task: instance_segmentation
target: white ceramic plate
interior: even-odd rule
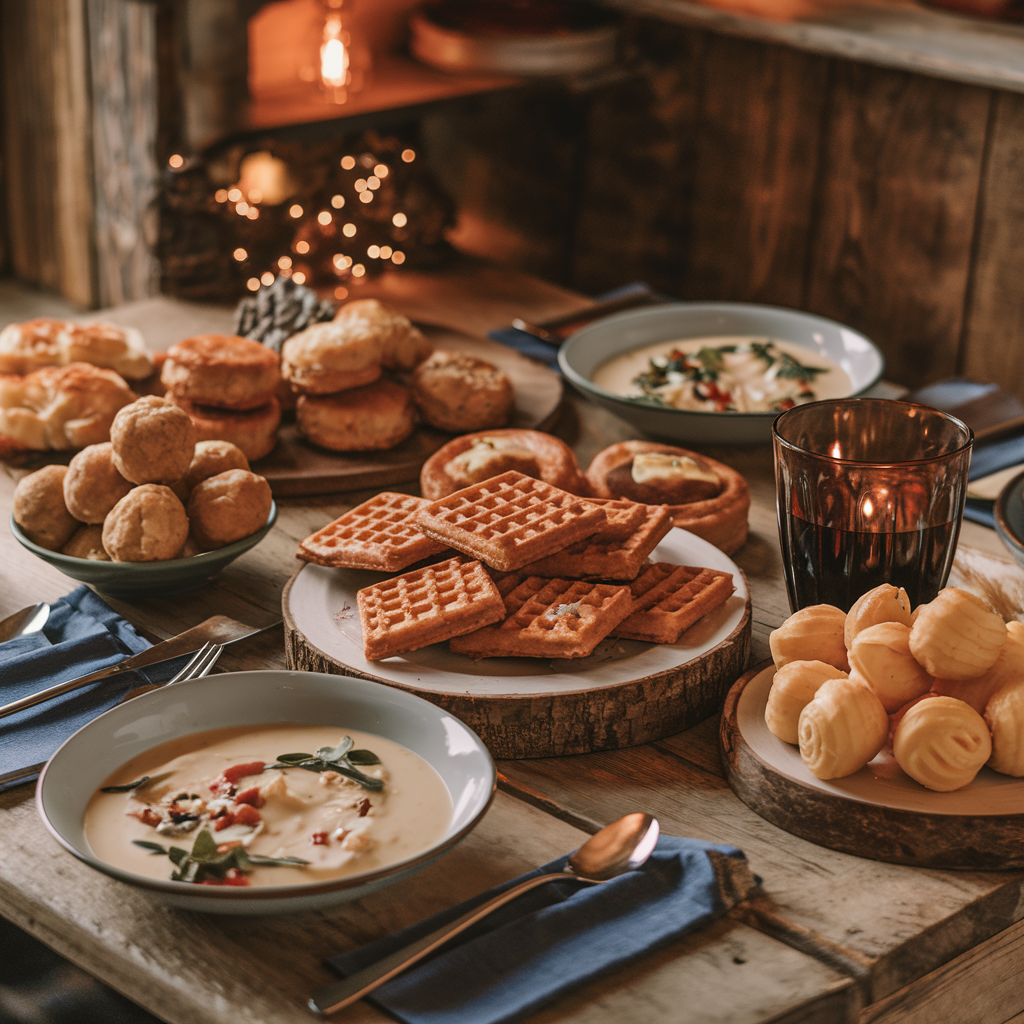
[[[229,673],[167,686],[115,707],[79,730],[60,747],[44,768],[37,785],[36,804],[45,825],[62,846],[85,863],[121,881],[143,889],[176,906],[195,911],[248,915],[315,910],[356,898],[412,875],[460,841],[481,819],[493,796],[496,774],[492,759],[478,737],[457,719],[413,694],[364,680],[333,675],[278,670]],[[84,836],[83,813],[89,798],[112,771],[133,757],[165,741],[207,729],[274,722],[331,725],[386,737],[420,755],[437,770],[451,794],[454,813],[446,833],[437,843],[414,856],[370,872],[305,885],[236,887],[204,886],[143,877],[103,862],[91,850]]]

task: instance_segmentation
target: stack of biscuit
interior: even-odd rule
[[[669,508],[627,501],[586,499],[512,469],[433,501],[385,492],[349,512],[300,543],[298,557],[322,565],[399,571],[425,559],[436,560],[357,592],[366,659],[378,660],[448,639],[452,650],[475,658],[508,656],[578,658],[589,656],[600,642],[610,636],[676,644],[684,631],[733,594],[732,575],[717,570],[648,562],[648,557],[672,526]]]

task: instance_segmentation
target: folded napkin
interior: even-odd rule
[[[0,643],[0,704],[5,704],[47,688],[112,665],[151,646],[131,625],[91,590],[83,585],[53,604],[44,630]],[[132,687],[169,679],[184,662],[183,658],[152,669],[103,680],[0,720],[0,777],[46,761],[66,739],[86,723],[118,703]],[[38,777],[38,771],[21,779],[0,783],[0,792]]]
[[[712,922],[749,895],[760,882],[750,871],[742,852],[734,847],[663,835],[645,866],[601,885],[586,885],[570,880],[545,883],[515,899],[457,937],[432,955],[377,989],[368,999],[408,1024],[496,1024],[517,1019],[587,981],[603,975]],[[568,855],[404,930],[325,961],[338,974],[346,977],[452,920],[525,879],[566,868]]]

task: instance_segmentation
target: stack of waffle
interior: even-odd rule
[[[668,508],[620,500],[585,499],[512,470],[432,502],[402,494],[380,493],[301,542],[298,557],[317,564],[398,572],[426,559],[435,561],[357,592],[366,659],[379,660],[447,639],[452,650],[474,658],[511,656],[576,658],[588,656],[608,636],[674,644],[690,626],[733,594],[732,575],[714,569],[648,562],[650,554],[673,526]]]

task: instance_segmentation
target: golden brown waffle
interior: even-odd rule
[[[625,539],[606,539],[604,530],[563,550],[524,567],[523,571],[531,575],[558,577],[618,580],[632,580],[636,578],[648,556],[672,527],[672,519],[667,506],[639,505],[643,513],[643,522]]]
[[[606,515],[606,520],[595,536],[607,540],[627,538],[644,522],[648,506],[628,499],[588,498],[588,502],[604,508]]]
[[[416,524],[414,517],[419,508],[426,504],[423,498],[390,492],[382,492],[341,516],[301,542],[297,552],[299,558],[325,566],[358,568],[397,572],[422,559],[445,551],[447,547],[425,536]]]
[[[420,509],[415,519],[423,532],[434,539],[502,571],[511,571],[563,548],[593,533],[607,518],[604,509],[546,483],[512,470],[451,494]]]
[[[480,562],[455,558],[401,575],[358,591],[357,597],[366,660],[375,661],[467,633],[502,619],[506,613],[502,598]]]
[[[688,628],[713,609],[724,602],[734,591],[731,574],[706,568],[677,566],[666,563],[656,563],[647,568],[630,587],[634,602],[634,611],[611,631],[617,637],[660,643],[675,643]]]
[[[451,650],[479,659],[487,657],[516,656],[553,658],[576,658],[588,656],[595,647],[630,612],[632,600],[628,586],[529,577],[504,598],[507,617],[500,625],[487,626],[473,633],[453,639],[450,644]]]

